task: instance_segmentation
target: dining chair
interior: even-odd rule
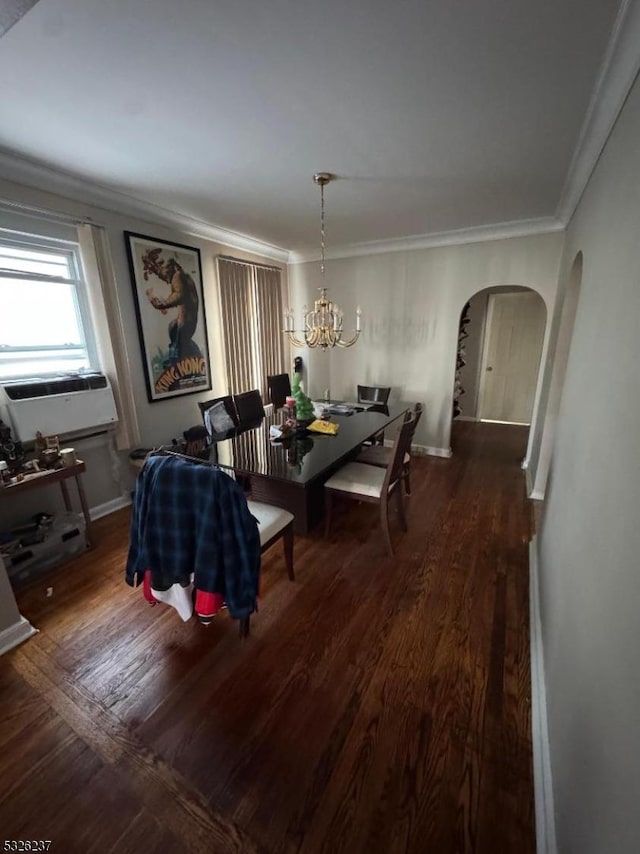
[[[187,456],[205,460],[210,459],[212,445],[210,435],[208,429],[203,425],[196,425],[183,432],[183,439],[180,443],[173,439],[180,451]]]
[[[226,395],[208,400],[197,402],[205,425],[210,435],[217,433],[224,433],[238,426],[239,420],[235,405],[231,395]]]
[[[407,526],[401,485],[403,477],[403,460],[409,443],[415,417],[414,413],[409,413],[398,433],[392,451],[390,464],[385,469],[356,461],[348,463],[340,469],[324,483],[325,507],[325,537],[329,536],[331,528],[334,499],[340,497],[378,504],[380,509],[380,520],[389,555],[394,556],[389,529],[388,506],[390,497],[395,494],[398,513],[402,530],[407,531]]]
[[[293,581],[295,577],[293,563],[293,553],[294,533],[293,528],[294,518],[293,514],[282,508],[266,503],[248,499],[247,503],[250,511],[258,523],[260,537],[261,553],[263,553],[279,539],[283,539],[285,562],[289,579]]]
[[[386,387],[357,385],[357,398],[359,403],[365,402],[383,405],[387,404],[391,391],[391,387]]]
[[[382,446],[371,446],[363,449],[358,456],[356,461],[362,463],[375,466],[382,468],[386,468],[391,461],[393,449]],[[422,416],[423,412],[423,407],[421,403],[416,403],[413,411],[415,416],[408,446],[403,459],[403,478],[405,489],[407,495],[411,495],[410,478],[411,447],[415,431]]]
[[[270,399],[273,404],[275,410],[285,407],[286,397],[291,395],[291,389],[290,378],[288,374],[271,375],[267,376],[267,383]]]
[[[126,578],[131,585],[143,582],[144,597],[150,602],[162,601],[176,608],[184,621],[195,611],[200,622],[208,625],[226,602],[231,614],[238,617],[240,637],[247,637],[250,627],[250,613],[254,610],[259,590],[259,580],[262,555],[279,539],[283,539],[285,563],[289,579],[295,580],[293,560],[293,514],[276,506],[248,499],[226,471],[206,461],[178,452],[163,449],[149,454],[138,477]],[[175,526],[166,526],[168,504],[178,521]],[[193,583],[195,598],[185,592],[188,579]],[[175,499],[176,495],[193,495],[193,503]],[[189,547],[196,540],[202,548],[195,550]],[[156,558],[148,562],[149,551]]]
[[[294,534],[293,528],[294,520],[293,514],[279,507],[261,502],[254,501],[249,499],[247,503],[250,512],[257,521],[260,540],[260,552],[262,556],[278,539],[283,538],[285,564],[289,579],[294,582],[295,578],[293,560]],[[250,615],[239,621],[239,634],[242,639],[250,634]]]
[[[375,404],[369,408],[370,411],[379,411],[386,414],[386,408],[392,387],[367,386],[357,384],[357,397],[358,403],[362,403]],[[384,441],[384,431],[381,431],[373,437],[371,441],[364,444],[379,445],[383,445]]]
[[[258,389],[233,395],[233,398],[239,421],[240,426],[256,423],[264,418],[265,413],[261,395]]]

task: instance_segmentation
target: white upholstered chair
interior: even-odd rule
[[[293,561],[293,526],[294,516],[289,512],[281,508],[261,502],[248,500],[247,504],[251,513],[257,521],[260,538],[261,555],[280,538],[283,539],[285,562],[290,580],[295,580]],[[241,638],[248,637],[250,630],[250,615],[240,620],[239,633]]]
[[[285,562],[290,580],[295,580],[293,561],[293,528],[294,516],[288,511],[278,507],[249,499],[247,503],[250,511],[257,521],[260,538],[261,554],[280,538],[283,539]]]

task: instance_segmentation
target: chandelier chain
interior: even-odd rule
[[[321,272],[324,276],[325,270],[325,216],[324,193],[324,182],[320,183],[321,195],[321,268]]]

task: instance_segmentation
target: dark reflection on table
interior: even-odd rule
[[[271,425],[281,425],[283,418],[281,412],[266,416],[254,426],[248,425],[213,437],[215,444],[214,453],[220,466],[234,469],[238,473],[261,476],[304,485],[312,481],[342,461],[358,451],[361,443],[399,418],[409,408],[408,404],[399,403],[377,407],[375,411],[360,411],[348,416],[331,415],[331,421],[339,425],[339,433],[334,436],[304,431],[282,441],[272,441],[269,432]]]
[[[314,441],[312,437],[309,433],[296,434],[284,440],[282,444],[286,450],[286,457],[287,465],[291,467],[296,467],[298,472],[302,473],[302,466],[305,455],[309,453],[314,447]]]

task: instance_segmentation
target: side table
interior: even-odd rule
[[[91,535],[91,521],[81,476],[86,470],[84,462],[79,460],[72,465],[53,470],[49,470],[27,474],[22,481],[0,486],[0,498],[6,498],[27,490],[42,487],[55,483],[59,483],[61,490],[65,507],[68,512],[72,511],[72,507],[68,487],[65,481],[71,477],[75,479],[79,499],[86,526],[86,536],[87,544],[90,548],[92,544]]]

